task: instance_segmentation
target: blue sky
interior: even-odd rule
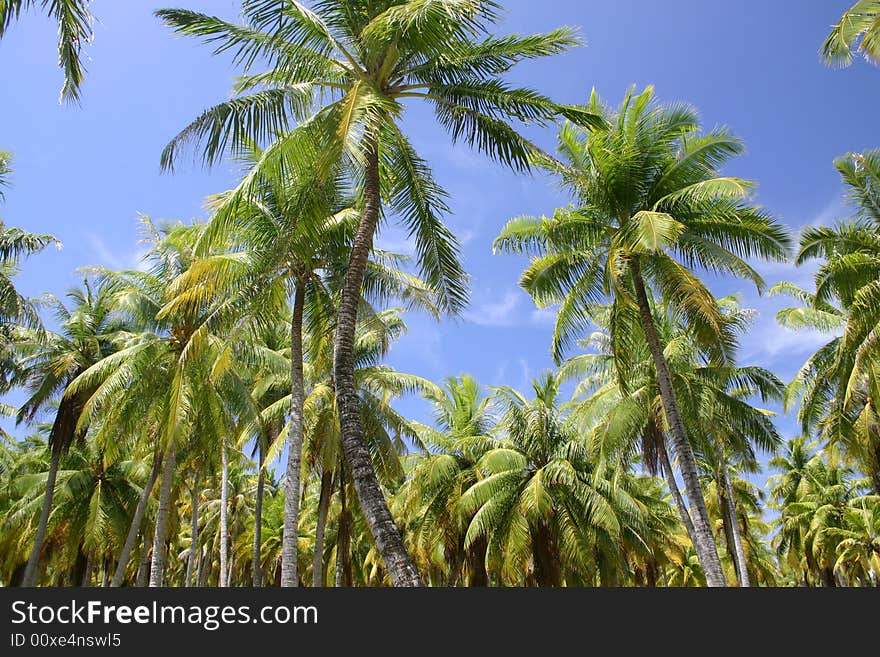
[[[743,138],[749,151],[729,168],[730,173],[757,181],[757,200],[794,229],[843,216],[842,189],[831,161],[839,154],[879,146],[880,70],[861,61],[847,70],[830,70],[818,63],[817,50],[830,26],[853,0],[678,0],[656,1],[507,0],[508,17],[500,29],[505,32],[545,31],[562,25],[580,26],[588,45],[566,55],[520,66],[513,78],[568,103],[583,102],[594,85],[606,100],[616,104],[629,86],[653,84],[661,101],[689,101],[699,108],[706,126],[727,125]],[[239,4],[231,0],[183,0],[178,4],[148,0],[93,0],[97,36],[91,45],[82,108],[58,105],[61,78],[54,51],[55,30],[51,21],[34,15],[23,18],[0,43],[3,80],[0,95],[0,147],[15,152],[13,185],[0,212],[7,224],[57,235],[65,245],[28,260],[16,283],[25,294],[61,293],[78,279],[74,268],[92,263],[127,269],[139,258],[136,219],[138,211],[157,219],[203,219],[202,198],[230,187],[236,176],[232,165],[222,164],[209,173],[196,166],[182,166],[175,175],[159,174],[159,155],[164,144],[205,107],[228,97],[234,70],[228,57],[211,57],[209,49],[172,35],[150,15],[156,8],[180,5],[234,19]],[[437,323],[419,316],[409,317],[410,333],[393,350],[389,361],[399,369],[435,379],[468,372],[487,385],[527,386],[530,379],[552,364],[548,352],[553,315],[538,311],[516,283],[525,261],[491,254],[491,241],[509,217],[545,213],[567,202],[547,179],[511,174],[461,146],[453,147],[425,109],[412,106],[404,126],[451,196],[449,223],[462,240],[465,264],[472,277],[472,303],[463,318]],[[787,380],[819,342],[819,336],[787,334],[772,319],[783,301],[759,298],[753,289],[732,281],[715,281],[716,293],[741,292],[746,304],[762,313],[742,347],[742,362],[765,364]],[[769,284],[784,279],[808,284],[810,272],[784,265],[762,266]],[[382,245],[407,251],[405,233],[391,229],[382,236]],[[413,399],[399,404],[404,413],[425,420],[425,403]],[[552,147],[554,135],[549,129],[533,135],[544,147]],[[779,419],[787,436],[794,431],[791,419]]]

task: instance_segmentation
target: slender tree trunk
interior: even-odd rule
[[[718,495],[719,499],[722,525],[727,552],[734,564],[736,578],[739,585],[741,584],[740,566],[736,558],[736,550],[732,527],[732,518],[727,493],[725,488],[720,473],[716,473],[716,485],[719,491]]]
[[[303,439],[303,412],[304,396],[302,326],[306,290],[304,281],[297,279],[295,288],[293,308],[291,318],[291,417],[287,467],[285,481],[285,508],[282,533],[281,587],[298,587],[298,533],[302,443]]]
[[[199,550],[199,564],[197,578],[197,587],[206,587],[209,567],[209,561],[208,557],[207,546],[206,546]]]
[[[638,259],[635,255],[630,263],[631,273],[636,295],[643,330],[654,361],[660,394],[670,431],[674,442],[694,528],[694,546],[707,580],[707,585],[713,587],[725,587],[726,583],[711,528],[704,498],[699,483],[695,459],[679,410],[670,372],[654,322]]]
[[[104,561],[104,565],[102,575],[101,587],[106,588],[110,586],[111,578],[110,574],[111,570],[111,565],[108,561]]]
[[[346,503],[345,486],[344,478],[340,476],[340,512],[337,531],[335,587],[352,586],[353,581],[350,556],[351,544],[351,526],[352,522],[351,513]]]
[[[165,538],[169,513],[171,505],[171,497],[176,459],[176,445],[172,442],[165,457],[165,462],[162,474],[162,480],[153,541],[152,560],[150,571],[149,587],[162,587],[166,559]]]
[[[334,374],[337,405],[339,412],[343,447],[363,513],[385,566],[395,586],[422,586],[421,578],[405,547],[400,532],[393,519],[379,484],[365,441],[355,380],[354,344],[357,318],[366,268],[380,214],[380,193],[378,139],[375,131],[365,139],[365,178],[363,212],[351,250],[349,264],[341,292],[334,348]]]
[[[229,541],[228,530],[228,474],[229,472],[227,447],[224,439],[221,444],[221,491],[220,514],[220,570],[218,582],[218,587],[224,587],[228,586],[228,545]]]
[[[191,543],[188,556],[185,582],[187,587],[191,587],[198,552],[199,530],[199,513],[200,491],[199,485],[200,471],[198,468],[194,475],[192,498],[191,533]]]
[[[145,511],[162,463],[162,456],[158,449],[154,456],[150,473],[142,491],[123,546],[110,586],[115,588],[121,586],[130,557],[140,531]]]
[[[682,497],[676,481],[673,470],[664,441],[659,441],[659,452],[666,481],[675,502],[683,523],[692,542],[695,543],[695,531],[692,519]]]
[[[741,587],[750,587],[750,581],[741,532],[737,516],[735,498],[726,463],[722,460],[721,467],[721,475],[726,493],[726,497],[728,501],[728,514],[733,542],[735,561],[737,568],[738,581]]]
[[[150,578],[151,553],[150,548],[151,542],[145,534],[143,541],[141,558],[136,578],[136,586],[142,588],[147,586]]]
[[[27,587],[32,587],[36,585],[40,553],[44,542],[51,510],[60,458],[62,450],[60,440],[52,444],[50,463],[46,484],[46,490],[36,533],[25,571],[22,586]]]
[[[323,560],[324,538],[327,518],[332,492],[333,482],[332,472],[327,469],[322,472],[321,485],[317,514],[317,519],[315,537],[315,543],[313,557],[313,571],[312,586],[316,588],[324,586]]]
[[[81,583],[81,587],[91,587],[91,578],[94,567],[94,552],[91,548],[88,552],[85,566]]]
[[[254,533],[252,567],[252,586],[257,587],[262,586],[261,560],[262,511],[265,483],[265,472],[264,467],[265,455],[264,444],[261,438],[258,443],[258,479],[254,515]]]

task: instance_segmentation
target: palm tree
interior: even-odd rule
[[[20,260],[24,257],[38,253],[51,244],[61,249],[61,242],[51,235],[30,233],[17,228],[7,228],[0,218],[0,341],[0,348],[4,355],[8,346],[12,341],[12,332],[14,327],[20,325],[30,328],[37,328],[41,326],[39,317],[31,302],[20,295],[13,285],[12,278],[18,271]],[[9,176],[12,172],[11,164],[12,156],[9,152],[0,150],[0,201],[4,200],[3,188],[9,186]],[[6,366],[8,356],[3,355],[3,365]]]
[[[880,395],[880,371],[876,368],[880,354],[880,311],[877,306],[880,295],[880,149],[849,155],[836,159],[835,165],[848,189],[848,196],[854,211],[853,218],[830,227],[808,227],[801,233],[798,265],[817,259],[823,262],[815,276],[815,293],[809,293],[789,284],[778,285],[778,291],[796,297],[804,307],[783,310],[777,318],[783,326],[793,329],[808,328],[832,334],[832,339],[809,358],[790,385],[787,402],[791,406],[799,402],[799,418],[804,432],[819,431],[829,446],[843,446],[849,459],[871,478],[875,494],[880,490],[880,421],[875,404]]]
[[[510,122],[542,124],[561,114],[584,124],[596,123],[594,116],[577,108],[559,105],[532,90],[513,88],[502,77],[517,62],[558,53],[578,43],[573,31],[564,29],[545,35],[480,39],[498,19],[497,4],[484,0],[426,3],[420,0],[383,0],[376,2],[329,0],[310,10],[294,1],[252,0],[243,4],[244,26],[186,10],[161,10],[156,14],[178,32],[199,37],[215,45],[215,52],[232,51],[248,72],[257,61],[268,61],[268,71],[243,78],[236,98],[207,110],[165,148],[163,166],[172,168],[180,149],[187,142],[202,142],[205,162],[213,163],[240,134],[258,142],[283,132],[290,120],[302,120],[301,127],[271,147],[290,171],[319,172],[324,181],[334,180],[345,164],[363,184],[360,222],[352,246],[341,294],[336,328],[335,379],[345,452],[370,529],[396,585],[421,584],[382,494],[365,446],[355,387],[353,353],[358,311],[366,268],[384,199],[409,228],[415,240],[422,277],[443,296],[443,311],[457,312],[466,302],[463,271],[457,257],[457,241],[440,219],[447,211],[443,192],[398,125],[408,99],[423,99],[433,106],[438,120],[456,141],[461,139],[513,168],[527,168],[531,145],[516,133]]]
[[[17,228],[6,228],[0,219],[0,393],[4,393],[21,383],[22,372],[18,368],[15,346],[20,340],[28,338],[28,330],[39,330],[43,325],[33,301],[21,295],[15,287],[13,278],[18,272],[20,260],[24,257],[40,252],[47,246],[54,243],[60,247],[60,243],[51,235],[29,233]],[[0,175],[4,166],[3,156],[0,152]],[[15,415],[12,408],[5,410],[5,415]]]
[[[860,0],[843,14],[839,22],[834,25],[821,48],[821,57],[826,64],[833,66],[850,66],[854,53],[859,53],[872,63],[880,63],[880,0]]]
[[[839,582],[834,571],[840,534],[835,531],[844,528],[844,516],[848,504],[857,492],[857,484],[848,470],[830,465],[817,456],[807,464],[797,489],[795,499],[781,506],[778,520],[777,549],[781,555],[796,563],[803,572],[815,581],[820,581],[824,587],[837,587]]]
[[[779,438],[768,411],[752,406],[749,400],[756,397],[766,400],[781,400],[784,385],[776,376],[761,367],[711,364],[684,322],[656,301],[653,305],[653,316],[677,390],[684,424],[704,472],[709,472],[722,492],[723,501],[734,498],[727,486],[730,482],[728,471],[734,461],[749,467],[755,465],[755,445],[770,452],[778,446]],[[568,359],[560,369],[560,378],[576,380],[573,416],[594,445],[593,449],[613,459],[618,452],[628,456],[641,449],[643,467],[651,474],[663,473],[684,525],[693,542],[694,528],[691,513],[680,496],[667,446],[668,426],[663,415],[663,407],[652,357],[644,341],[632,342],[625,373],[618,372],[608,328],[580,344],[589,352]],[[734,507],[726,506],[722,521],[729,544],[729,553],[740,561],[737,571],[742,581],[747,575],[739,528],[733,522]],[[739,307],[733,298],[718,300],[727,322],[739,332],[744,332],[753,313]],[[612,308],[597,306],[593,309],[595,321],[605,328],[613,319]]]
[[[462,512],[459,502],[463,494],[478,481],[477,462],[497,444],[489,435],[495,424],[492,409],[492,397],[485,395],[479,384],[470,375],[445,379],[441,395],[431,397],[436,428],[414,423],[426,452],[410,456],[407,480],[398,493],[400,513],[408,521],[404,526],[410,541],[410,549],[425,573],[439,566],[444,572],[448,585],[487,586],[486,556],[487,542],[482,535],[465,548],[465,537],[470,518]]]
[[[114,351],[112,339],[115,332],[122,327],[114,313],[111,287],[99,281],[96,286],[85,277],[82,286],[67,293],[71,308],[52,296],[47,296],[45,301],[62,327],[59,332],[35,332],[29,341],[19,343],[16,348],[21,354],[19,367],[30,394],[18,412],[18,422],[32,421],[38,413],[58,402],[49,436],[51,457],[40,519],[23,582],[24,586],[32,586],[37,582],[39,561],[51,509],[60,457],[73,442],[84,437],[83,429],[78,426],[80,414],[91,391],[88,387],[73,395],[69,391],[71,384],[79,375]]]
[[[617,113],[604,108],[594,91],[589,108],[605,116],[612,129],[590,132],[569,123],[559,131],[560,160],[538,155],[538,164],[560,177],[577,206],[557,211],[552,218],[517,218],[508,223],[496,241],[495,250],[534,255],[520,282],[540,306],[560,304],[553,339],[553,354],[559,360],[568,344],[590,324],[594,303],[609,296],[612,300],[611,344],[619,372],[626,372],[633,341],[644,335],[652,356],[664,412],[678,457],[693,519],[695,547],[710,586],[722,586],[724,580],[700,489],[692,449],[686,433],[672,376],[652,314],[649,285],[672,311],[682,317],[695,339],[720,366],[731,360],[734,345],[730,327],[712,295],[692,271],[694,267],[746,278],[762,289],[764,281],[744,259],[755,256],[784,261],[790,242],[787,230],[747,200],[750,182],[720,175],[718,167],[742,150],[742,144],[724,128],[701,134],[696,112],[687,105],[658,105],[651,87],[636,96],[631,89]]]
[[[586,442],[578,439],[574,425],[567,423],[559,407],[559,382],[551,372],[532,382],[535,398],[529,401],[520,393],[508,388],[497,389],[497,402],[502,412],[498,427],[499,443],[482,456],[476,464],[479,479],[462,495],[459,506],[470,519],[464,545],[466,550],[481,536],[487,540],[486,564],[496,582],[544,586],[581,585],[596,580],[605,585],[615,584],[614,571],[620,572],[625,557],[621,547],[628,542],[625,527],[637,537],[643,521],[631,482],[624,473],[601,461],[592,459]]]
[[[845,574],[851,582],[858,581],[864,586],[880,586],[880,497],[873,495],[853,498],[844,509],[843,528],[831,527],[824,531],[835,544],[838,557],[834,569]]]
[[[64,101],[78,101],[80,97],[80,89],[85,71],[81,53],[83,45],[91,41],[93,34],[92,25],[93,19],[89,9],[90,0],[1,0],[0,5],[0,39],[4,36],[13,21],[17,20],[22,12],[38,6],[58,23],[58,61],[65,77],[60,97]]]
[[[102,431],[132,437],[141,435],[144,426],[156,428],[151,437],[163,460],[150,575],[150,586],[161,586],[166,558],[165,543],[178,457],[184,455],[187,447],[195,447],[194,437],[214,448],[222,444],[234,423],[233,418],[243,411],[246,392],[230,368],[216,367],[218,355],[226,345],[205,328],[205,316],[225,300],[200,297],[194,300],[180,289],[180,278],[194,260],[195,244],[204,231],[204,225],[170,225],[157,229],[148,218],[143,217],[144,230],[152,246],[145,257],[150,271],[103,272],[104,278],[113,286],[116,306],[142,330],[118,334],[118,352],[97,362],[79,375],[66,395],[85,395],[81,425],[102,417]]]

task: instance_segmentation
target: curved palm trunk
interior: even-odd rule
[[[200,493],[199,486],[200,472],[197,468],[194,477],[192,499],[191,534],[191,543],[187,562],[186,579],[186,586],[189,587],[193,585],[193,575],[198,552],[199,528],[199,511]]]
[[[665,444],[665,441],[658,441],[658,452],[661,458],[662,465],[668,488],[669,488],[681,517],[683,523],[692,542],[695,543],[695,531],[693,522],[679,490]]]
[[[333,481],[331,472],[325,469],[321,478],[321,486],[317,514],[317,519],[315,535],[315,543],[313,555],[313,570],[312,587],[324,587],[323,558],[324,540],[326,524],[332,492]]]
[[[258,443],[258,464],[259,468],[257,489],[254,513],[254,533],[252,565],[252,585],[259,588],[262,584],[261,565],[260,557],[261,553],[262,510],[265,484],[265,473],[264,468],[265,452],[262,438]]]
[[[303,439],[303,409],[305,393],[304,389],[302,327],[306,289],[303,281],[297,280],[294,295],[294,302],[291,320],[291,417],[287,467],[285,481],[285,507],[282,534],[281,573],[281,587],[296,587],[298,583],[298,530],[302,443]]]
[[[47,475],[46,490],[36,533],[23,578],[22,587],[35,587],[38,572],[39,558],[45,538],[51,511],[61,452],[61,441],[55,441],[52,447],[49,470]]]
[[[167,453],[162,474],[162,480],[153,541],[152,560],[150,571],[149,587],[162,587],[166,557],[165,540],[168,518],[170,510],[172,489],[176,459],[176,445],[172,442]]]
[[[722,462],[720,472],[725,492],[727,517],[730,528],[729,528],[735,560],[737,575],[740,587],[750,587],[750,581],[741,533],[736,511],[736,504],[732,486],[727,469],[726,463]]]
[[[228,475],[229,471],[228,462],[228,450],[224,439],[221,445],[221,495],[220,518],[220,570],[218,584],[219,587],[227,587],[229,582],[229,577],[228,550],[229,544],[228,521]]]
[[[154,457],[150,473],[143,489],[137,505],[113,576],[110,583],[110,587],[117,587],[121,586],[130,557],[138,536],[148,502],[162,463],[161,453],[157,452]]]
[[[682,421],[669,369],[655,325],[637,257],[633,257],[630,264],[632,280],[634,284],[642,327],[654,361],[660,394],[678,458],[694,528],[694,546],[709,587],[723,587],[727,585],[721,566],[697,472],[695,458]]]
[[[354,348],[356,324],[366,267],[373,243],[373,239],[380,213],[380,191],[378,141],[375,135],[366,138],[365,159],[364,208],[351,251],[349,263],[342,289],[337,321],[334,349],[334,375],[336,398],[340,420],[343,448],[361,507],[384,564],[395,586],[422,586],[421,578],[404,545],[400,532],[393,519],[379,484],[365,441],[355,380]]]

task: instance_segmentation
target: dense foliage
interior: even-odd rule
[[[200,224],[141,222],[147,251],[134,271],[89,267],[65,297],[25,298],[15,287],[21,261],[57,240],[0,224],[0,395],[16,392],[21,404],[0,404],[0,413],[16,419],[18,436],[0,432],[0,584],[53,586],[880,586],[880,201],[880,149],[847,154],[834,162],[846,186],[853,215],[831,226],[809,226],[797,237],[751,198],[752,182],[722,172],[744,147],[727,129],[703,130],[694,107],[658,102],[653,90],[629,91],[616,109],[593,95],[586,106],[563,105],[504,79],[517,62],[555,55],[579,43],[571,29],[526,36],[491,36],[501,6],[488,0],[318,0],[309,7],[291,0],[244,0],[240,25],[183,9],[157,12],[175,31],[207,42],[245,68],[232,99],[204,111],[165,148],[162,165],[172,170],[182,149],[195,144],[208,165],[232,156],[247,167],[238,186],[209,199],[210,219]],[[511,218],[495,241],[495,252],[529,257],[519,285],[557,317],[550,346],[556,365],[524,390],[484,386],[468,375],[435,382],[387,366],[385,357],[406,328],[405,313],[456,314],[467,304],[467,282],[455,235],[443,224],[447,197],[399,127],[408,102],[428,103],[448,133],[514,170],[548,172],[569,196],[569,204],[544,216]],[[812,290],[781,282],[769,291],[797,301],[776,318],[787,329],[821,331],[829,337],[788,384],[761,365],[739,363],[737,351],[755,316],[736,296],[715,298],[703,278],[717,274],[764,290],[759,261],[818,263]],[[66,97],[76,99],[81,81],[80,45],[91,36],[88,2],[0,2],[0,37],[25,8],[43,6],[58,19]],[[830,63],[849,63],[854,49],[876,61],[878,2],[859,2],[840,21],[822,51]],[[374,233],[386,214],[410,229],[414,258],[373,248]],[[395,401],[420,395],[434,412],[430,425],[401,416]],[[520,134],[529,125],[557,127],[557,149],[547,153]],[[786,440],[774,421],[773,404],[797,414],[801,435]],[[0,201],[13,172],[11,156],[0,151]]]

